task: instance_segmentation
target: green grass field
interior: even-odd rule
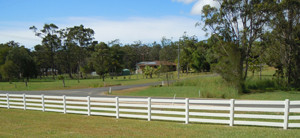
[[[235,88],[228,84],[219,76],[201,77],[184,79],[169,86],[157,87],[150,87],[139,90],[133,90],[130,92],[116,92],[112,94],[116,95],[137,96],[163,97],[174,97],[174,96],[178,97],[201,98],[217,98],[228,99],[232,98],[237,99],[241,99],[264,100],[283,100],[287,99],[294,100],[300,100],[300,91],[286,91],[276,90],[276,84],[271,80],[274,73],[276,69],[267,67],[262,73],[262,80],[259,80],[258,72],[254,74],[250,73],[247,81],[247,86],[254,89],[250,89],[250,93],[246,94],[238,94]],[[198,94],[200,90],[200,95]]]
[[[66,87],[63,87],[63,81],[61,80],[56,79],[56,80],[51,79],[51,76],[41,79],[31,79],[28,83],[28,87],[26,87],[25,82],[20,81],[18,82],[14,82],[11,84],[8,82],[0,82],[0,90],[11,91],[21,91],[46,90],[52,90],[71,89],[92,88],[102,87],[106,86],[125,85],[130,85],[148,83],[154,82],[161,81],[165,79],[163,75],[159,77],[155,75],[154,75],[152,79],[148,78],[147,80],[145,76],[144,76],[140,74],[138,75],[125,76],[125,80],[123,76],[119,76],[112,79],[110,77],[106,78],[104,82],[98,77],[94,79],[80,79],[80,83],[75,79],[66,79],[65,81]],[[181,78],[188,78],[206,74],[208,73],[202,73],[200,74],[185,74],[181,75]],[[171,76],[170,79],[176,79],[175,74],[175,72],[172,72],[170,76]]]
[[[191,86],[181,86],[183,87],[177,86],[172,86],[170,87],[155,87],[145,88],[141,90],[132,90],[132,92],[122,92],[124,91],[117,92],[113,92],[113,95],[135,96],[139,96],[160,97],[172,97],[177,96],[175,97],[189,98],[206,98],[208,97],[203,97],[200,90],[200,97],[199,96],[199,88]],[[234,98],[235,99],[239,99],[260,100],[283,100],[287,99],[294,100],[300,100],[300,91],[283,91],[277,90],[279,91],[265,92],[253,93],[238,95],[233,96],[235,97],[225,97],[225,99]],[[213,99],[220,98],[224,99],[223,97],[213,97]],[[222,96],[222,94],[219,95]]]
[[[292,129],[284,130],[281,128],[247,126],[236,126],[230,127],[227,125],[201,124],[185,124],[182,122],[154,121],[149,122],[145,120],[129,119],[116,119],[112,117],[92,116],[46,112],[36,111],[0,108],[0,137],[250,137],[248,138],[257,137],[284,137],[295,138],[300,136],[300,132],[299,129]]]
[[[140,78],[138,79],[134,78],[128,79],[128,76],[126,79],[119,77],[117,78],[119,79],[106,79],[103,83],[102,79],[81,79],[79,84],[77,80],[65,80],[66,87],[63,87],[63,83],[62,80],[54,80],[50,79],[46,80],[33,79],[28,83],[28,87],[26,87],[24,82],[12,82],[14,83],[10,84],[7,82],[0,82],[0,90],[14,91],[29,90],[51,90],[70,89],[91,88],[104,87],[104,86],[125,85],[129,85],[147,83],[156,82],[160,80],[159,78],[148,79],[144,79]]]
[[[187,79],[183,81],[179,82],[176,82],[170,86],[156,87],[150,87],[146,89],[138,91],[134,91],[129,93],[113,93],[116,95],[138,96],[142,96],[161,97],[174,97],[176,94],[176,97],[182,97],[199,98],[199,89],[200,91],[200,98],[226,98],[237,97],[237,93],[236,93],[235,89],[232,88],[227,86],[226,83],[218,76],[216,77],[203,77],[195,79]],[[213,91],[214,93],[212,94],[209,92]]]

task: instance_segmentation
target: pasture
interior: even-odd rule
[[[165,121],[153,121],[149,122],[144,120],[128,119],[117,119],[109,117],[79,115],[73,114],[63,114],[50,112],[32,111],[26,111],[15,109],[6,109],[0,108],[0,137],[30,137],[34,136],[43,137],[250,137],[298,137],[300,133],[299,129],[294,129],[284,130],[281,128],[264,127],[242,126],[236,126],[230,127],[226,125],[200,124],[191,124],[177,123]]]

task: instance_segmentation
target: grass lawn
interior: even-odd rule
[[[156,82],[161,80],[157,78],[151,79],[124,79],[120,77],[117,79],[106,79],[104,83],[101,79],[81,79],[79,84],[77,80],[65,80],[66,87],[63,87],[63,85],[62,80],[58,80],[38,81],[37,79],[33,80],[32,80],[28,83],[28,87],[26,87],[24,82],[15,82],[12,84],[7,83],[9,82],[0,82],[0,90],[13,91],[30,90],[28,91],[35,90],[49,90],[70,89],[91,88],[103,87],[103,86],[124,85],[129,85],[147,83]]]
[[[199,98],[199,88],[191,86],[173,86],[169,87],[145,87],[138,89],[132,89],[120,91],[115,91],[112,93],[113,95],[134,96],[139,96],[160,97],[173,97],[176,93],[176,97],[189,98]],[[255,93],[245,94],[234,97],[235,99],[239,99],[260,100],[283,100],[287,99],[294,100],[300,100],[300,91],[274,91],[272,92],[265,92]],[[201,92],[200,90],[200,94],[201,96]],[[220,97],[218,98],[220,98],[224,98]]]
[[[129,119],[116,119],[112,117],[92,116],[46,112],[36,111],[0,108],[0,137],[252,137],[299,137],[300,133],[299,129],[294,129],[284,130],[281,128],[264,127],[244,126],[238,126],[230,127],[227,125],[199,124],[189,124],[187,125],[181,122],[153,121],[149,122],[145,120]]]
[[[249,99],[254,100],[252,99],[259,100],[283,100],[287,99],[294,100],[300,100],[300,91],[276,91],[272,92],[266,92],[256,93],[244,94],[240,96],[239,95],[239,99]]]
[[[24,82],[14,82],[10,85],[9,82],[0,82],[0,90],[11,91],[22,91],[26,90],[30,91],[37,90],[52,90],[71,89],[92,88],[102,87],[106,86],[123,85],[130,85],[148,83],[160,81],[165,80],[165,76],[161,75],[160,77],[154,75],[152,79],[146,79],[146,77],[140,74],[138,75],[131,75],[129,79],[129,76],[125,76],[127,78],[125,79],[124,80],[124,76],[120,76],[116,77],[118,78],[117,80],[114,76],[114,79],[108,78],[106,78],[104,82],[99,77],[96,79],[81,79],[79,84],[76,79],[66,79],[65,81],[66,87],[63,87],[63,81],[61,80],[56,79],[56,80],[51,79],[51,76],[47,78],[43,79],[31,79],[28,83],[28,87],[26,87]],[[189,78],[201,75],[205,75],[209,73],[198,73],[196,74],[184,74],[180,77],[183,78]],[[175,72],[172,72],[170,76],[173,76],[172,77],[168,79],[176,79],[176,77]]]

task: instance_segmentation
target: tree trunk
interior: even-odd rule
[[[80,79],[79,81],[80,77],[80,73],[79,62],[78,64],[78,71],[77,69],[78,73],[78,78],[77,76],[78,80],[78,83],[80,83]]]
[[[65,80],[63,78],[63,87],[65,87]]]
[[[70,70],[69,73],[68,73],[70,78],[73,79],[74,79]]]
[[[239,94],[243,93],[244,82],[245,78],[243,78],[243,62],[245,58],[244,59],[243,54],[241,54],[241,59],[239,63],[240,63],[238,70],[239,79],[237,83],[237,87],[238,93],[241,93]]]
[[[28,86],[28,79],[29,78],[25,79],[25,84],[27,88]]]
[[[260,63],[260,67],[259,78],[261,81],[261,75],[262,69],[262,65]]]
[[[169,80],[168,73],[166,73],[167,83],[169,88]]]
[[[54,59],[52,57],[52,69],[51,73],[52,71],[52,76],[53,80],[55,80],[55,76],[54,67]]]

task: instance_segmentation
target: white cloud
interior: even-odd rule
[[[171,0],[174,2],[182,2],[186,4],[189,4],[197,0]]]
[[[95,31],[95,40],[107,42],[116,39],[120,39],[121,43],[125,44],[132,43],[135,41],[140,40],[144,43],[151,43],[155,41],[160,41],[163,36],[169,38],[173,38],[173,40],[178,40],[186,31],[189,36],[195,35],[199,37],[199,39],[205,39],[205,34],[200,27],[195,27],[196,20],[191,18],[185,17],[180,17],[176,16],[174,17],[148,18],[139,18],[141,17],[130,18],[123,20],[117,20],[105,19],[97,17],[93,18],[75,17],[52,19],[47,23],[52,22],[61,28],[70,27],[82,24],[86,27],[91,28]],[[27,47],[32,47],[37,44],[41,42],[40,38],[36,37],[32,31],[28,29],[30,26],[35,25],[40,29],[44,23],[36,23],[29,25],[24,22],[25,26],[13,26],[3,27],[6,29],[0,28],[0,43],[5,43],[12,40],[19,42]]]
[[[197,1],[193,6],[190,13],[194,15],[200,15],[202,11],[203,6],[208,5],[209,5],[213,7],[217,7],[217,8],[219,7],[219,3],[215,0],[171,0],[174,2],[181,2],[186,4],[190,4],[196,1]]]
[[[213,7],[219,7],[219,3],[217,1],[213,0],[198,0],[193,6],[191,12],[191,14],[198,15],[200,15],[202,10],[203,6],[208,5],[209,5]]]
[[[41,43],[41,39],[35,36],[33,32],[26,27],[26,29],[19,29],[21,30],[13,29],[13,28],[10,30],[0,30],[0,43],[6,43],[10,41],[14,41],[20,43],[21,45],[25,45],[28,48],[32,48],[34,45],[39,44]]]

